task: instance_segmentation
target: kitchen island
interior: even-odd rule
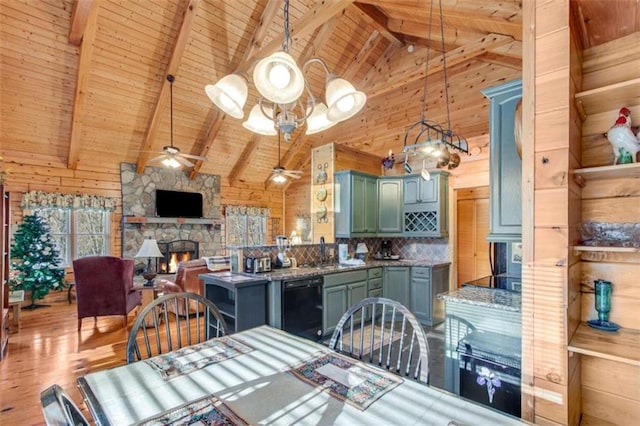
[[[461,288],[439,296],[445,303],[445,389],[457,394],[465,394],[461,390],[461,357],[471,358],[479,354],[485,359],[494,358],[499,359],[499,363],[508,366],[510,376],[518,373],[517,380],[509,376],[508,381],[516,381],[519,393],[519,374],[521,351],[521,293],[499,289],[469,286]],[[474,368],[475,363],[465,361],[462,366],[462,370],[465,374]],[[504,377],[502,382],[508,380]]]

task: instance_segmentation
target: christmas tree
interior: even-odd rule
[[[52,289],[62,289],[64,277],[64,269],[58,267],[60,262],[58,250],[53,239],[48,225],[43,219],[35,215],[26,215],[14,236],[14,241],[11,248],[11,257],[16,260],[11,264],[14,271],[10,283],[12,290],[20,290],[31,291],[31,305],[25,308],[32,309],[42,305],[35,305],[35,300],[44,298]]]

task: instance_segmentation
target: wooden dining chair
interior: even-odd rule
[[[86,417],[82,413],[78,406],[71,400],[62,387],[55,384],[41,392],[40,396],[43,414],[45,422],[48,426],[89,426],[90,424]]]
[[[391,299],[372,297],[363,300],[351,306],[338,322],[330,341],[329,345],[331,349],[368,363],[380,366],[396,374],[403,375],[427,384],[429,375],[429,352],[427,338],[423,328],[415,317],[404,305]]]
[[[130,331],[127,343],[127,364],[175,350],[227,334],[227,327],[224,319],[215,304],[209,300],[197,294],[188,292],[178,292],[176,293],[169,293],[159,297],[145,307],[137,316]],[[197,308],[187,315],[176,314],[180,312],[189,312],[189,306]]]

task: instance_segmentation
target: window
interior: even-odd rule
[[[81,257],[93,255],[107,255],[109,251],[109,212],[106,210],[84,209],[54,208],[39,208],[34,210],[35,214],[43,218],[49,225],[54,239],[57,243],[62,261],[62,266],[71,266],[73,260]]]
[[[227,206],[225,215],[226,221],[226,246],[231,247],[262,246],[266,245],[267,227],[267,221],[269,214],[269,209],[255,207],[233,206]]]

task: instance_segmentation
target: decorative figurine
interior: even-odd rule
[[[640,142],[631,129],[631,111],[626,107],[622,107],[619,112],[619,116],[615,123],[609,130],[606,135],[613,148],[614,158],[613,164],[624,164],[620,161],[621,153],[624,161],[628,161],[630,155],[632,162],[636,162],[636,154],[640,149]]]

